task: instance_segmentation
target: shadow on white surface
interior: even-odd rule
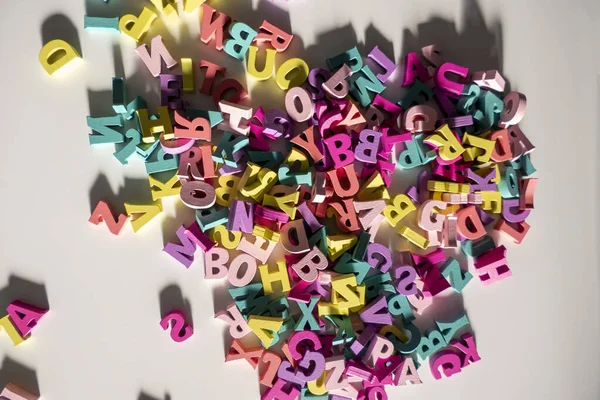
[[[90,206],[90,212],[93,212],[99,200],[104,200],[111,204],[114,213],[125,213],[124,202],[130,202],[136,204],[148,204],[152,202],[152,198],[148,183],[148,179],[138,178],[132,178],[126,177],[124,183],[115,194],[114,193],[106,175],[101,172],[96,179],[89,192]]]
[[[64,14],[57,13],[50,16],[43,21],[41,28],[41,32],[42,46],[52,40],[60,39],[63,40],[72,45],[79,55],[84,56],[79,36],[77,29],[71,20]]]
[[[190,302],[187,298],[184,297],[181,288],[176,284],[170,284],[161,290],[159,297],[160,307],[160,313],[161,319],[169,313],[173,311],[180,311],[184,314],[186,322],[193,327],[192,310]]]
[[[2,361],[2,365],[0,369],[0,392],[9,383],[13,383],[23,389],[35,394],[39,394],[40,392],[36,372],[32,369],[21,364],[6,356]],[[6,399],[3,396],[2,399]]]
[[[141,392],[137,400],[163,400],[163,398],[159,398],[151,396],[144,392]],[[169,394],[165,394],[164,396],[164,400],[171,400],[171,396]]]
[[[0,290],[0,309],[5,310],[10,303],[17,300],[48,310],[50,308],[46,291],[45,285],[27,280],[13,274],[9,277],[7,285]]]

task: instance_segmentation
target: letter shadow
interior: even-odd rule
[[[33,282],[12,274],[9,277],[8,284],[4,288],[0,289],[0,309],[5,311],[8,305],[15,300],[19,300],[37,307],[46,309],[50,309],[47,295],[45,285]]]
[[[36,372],[32,369],[21,364],[8,357],[4,357],[0,371],[0,392],[8,383],[12,383],[29,392],[36,395],[40,394],[39,386]]]
[[[57,13],[50,16],[43,21],[41,28],[42,45],[44,45],[52,40],[59,39],[66,41],[68,43],[83,57],[82,48],[77,29],[71,20],[66,15]]]
[[[180,287],[175,284],[170,284],[162,289],[159,296],[160,314],[162,320],[168,313],[175,311],[179,311],[183,313],[186,321],[189,325],[193,326],[191,305],[188,299],[184,298]]]

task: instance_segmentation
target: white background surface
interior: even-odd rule
[[[14,362],[33,370],[43,397],[49,400],[137,399],[141,393],[163,400],[168,392],[173,400],[199,399],[258,399],[258,374],[243,362],[224,364],[224,324],[213,319],[213,293],[225,290],[217,284],[205,282],[199,261],[187,270],[162,253],[163,241],[161,226],[174,231],[189,212],[165,200],[165,213],[136,236],[129,227],[119,238],[86,222],[90,214],[89,190],[102,172],[116,194],[128,178],[144,178],[143,164],[136,163],[124,169],[112,156],[112,146],[90,148],[85,118],[89,114],[88,91],[108,91],[114,74],[113,47],[122,49],[125,73],[137,87],[151,78],[147,70],[140,69],[131,39],[83,32],[84,0],[4,1],[0,27],[0,53],[2,57],[2,153],[0,160],[0,289],[4,298],[20,291],[9,284],[11,275],[44,285],[51,311],[42,321],[30,341],[15,349],[5,335],[0,333],[0,356],[5,357],[0,380],[12,379]],[[600,399],[598,261],[598,179],[600,63],[600,4],[596,1],[480,1],[484,21],[474,22],[476,29],[490,29],[500,23],[502,69],[514,88],[528,96],[528,110],[521,127],[537,147],[532,159],[540,179],[536,194],[536,209],[528,220],[532,228],[522,246],[509,248],[508,259],[514,277],[485,289],[475,279],[464,293],[464,305],[470,319],[482,360],[450,379],[433,382],[426,366],[420,370],[424,386],[389,388],[390,398],[501,399]],[[459,33],[468,25],[465,10],[473,5],[459,1],[298,0],[288,3],[292,30],[307,48],[316,44],[320,33],[349,24],[356,32],[356,40],[363,42],[370,23],[393,44],[394,58],[400,61],[405,28],[417,35],[417,26],[435,16],[454,22]],[[75,24],[86,62],[65,79],[49,78],[36,60],[42,45],[41,26],[54,13],[63,13]],[[159,326],[159,294],[168,284],[177,284],[190,305],[196,334],[189,341],[177,346]],[[175,57],[192,56],[196,64],[204,54],[212,61],[235,65],[224,56],[215,55],[197,40],[198,14],[189,17],[190,37],[164,36]],[[263,17],[246,2],[221,0],[208,3],[257,29]],[[306,60],[322,60],[349,48],[355,39],[338,34],[327,44],[328,54],[313,50]],[[112,0],[106,15],[140,8],[125,0]],[[252,93],[253,98],[265,98],[276,92],[274,79]],[[304,54],[299,40],[282,59]],[[18,294],[25,301],[40,294],[31,292]],[[89,0],[95,9],[104,7],[102,0]],[[147,38],[165,30],[156,24]],[[98,105],[100,111],[111,106],[107,103]]]

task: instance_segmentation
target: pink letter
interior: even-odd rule
[[[229,259],[229,252],[223,248],[215,247],[205,253],[205,279],[218,279],[223,278],[227,276],[228,271],[225,265]]]
[[[151,41],[151,48],[149,54],[147,45],[143,44],[135,50],[145,64],[153,76],[156,77],[161,74],[161,60],[165,62],[166,66],[170,69],[179,63],[171,56],[164,44],[161,35],[156,35]]]
[[[14,301],[7,306],[7,311],[11,321],[18,330],[21,336],[25,338],[37,324],[40,319],[49,311],[47,310],[33,306],[20,301]]]
[[[449,344],[460,350],[463,354],[463,359],[462,366],[463,368],[467,366],[480,360],[481,359],[477,351],[474,341],[473,335],[470,333],[466,333],[461,336],[460,340],[466,342],[466,345],[456,340],[452,340]]]
[[[506,263],[505,255],[506,249],[504,246],[500,246],[489,251],[476,259],[475,266],[481,281],[485,286],[496,282],[504,278],[512,276],[512,274]]]
[[[461,366],[460,357],[452,351],[448,350],[443,350],[433,355],[430,361],[430,366],[431,372],[433,376],[436,380],[440,380],[442,376],[439,370],[440,365],[441,366],[444,374],[447,378],[461,371]]]
[[[299,262],[292,265],[292,267],[296,272],[301,279],[307,282],[313,282],[317,279],[318,275],[318,271],[325,269],[328,265],[327,259],[319,249],[318,247],[314,247],[311,251],[304,256]]]
[[[300,394],[300,390],[292,385],[290,391],[286,393],[283,389],[287,382],[283,380],[278,378],[272,388],[268,390],[261,396],[261,400],[297,400]]]
[[[415,79],[418,78],[423,82],[427,81],[430,77],[428,72],[423,66],[418,56],[415,52],[411,52],[406,55],[405,59],[405,63],[404,76],[402,86],[405,86],[413,84]]]
[[[215,313],[215,318],[221,319],[230,325],[230,333],[233,338],[236,339],[243,337],[251,332],[251,330],[234,302],[228,307],[226,311],[222,311],[216,314]]]
[[[452,63],[446,62],[439,67],[436,73],[435,79],[437,86],[443,89],[448,92],[452,93],[459,96],[463,94],[464,84],[459,83],[449,80],[446,76],[447,73],[453,73],[461,77],[466,78],[468,75],[469,69]]]
[[[185,318],[182,312],[178,311],[172,311],[166,316],[161,320],[160,325],[166,331],[172,323],[172,328],[170,334],[173,341],[178,342],[182,342],[188,339],[193,333],[193,329],[190,325],[185,322]]]
[[[347,165],[352,163],[354,159],[354,154],[351,149],[352,144],[351,139],[349,135],[344,133],[340,133],[323,140],[329,151],[331,157],[334,163],[334,168],[341,168]]]

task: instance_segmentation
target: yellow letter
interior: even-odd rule
[[[68,43],[62,40],[52,40],[43,46],[43,47],[39,54],[39,59],[40,63],[47,73],[51,75],[72,61],[78,58],[81,58],[75,49]]]
[[[195,88],[194,73],[192,59],[190,58],[181,58],[181,64],[183,79],[183,90],[186,92],[194,92]]]
[[[266,349],[270,347],[277,333],[283,324],[283,319],[274,317],[257,316],[251,315],[248,320],[248,325],[250,328],[262,342]]]
[[[151,175],[149,175],[149,182],[152,194],[153,202],[163,197],[170,196],[179,195],[181,188],[181,184],[179,184],[179,178],[176,173],[168,181],[163,183],[155,178]]]
[[[410,242],[422,249],[427,249],[429,246],[429,240],[421,235],[417,232],[406,226],[401,226],[399,230],[399,234],[405,238]]]
[[[236,188],[240,179],[240,178],[233,175],[226,175],[218,177],[218,186],[216,189],[217,203],[222,206],[227,207],[231,206],[231,201],[237,197],[237,192]]]
[[[17,346],[22,343],[30,337],[25,338],[21,337],[21,336],[16,329],[13,324],[10,320],[8,314],[6,316],[0,319],[0,327],[5,330],[12,341],[14,346]]]
[[[137,17],[131,14],[123,15],[119,22],[119,27],[121,31],[133,39],[137,42],[143,39],[144,36],[150,28],[157,16],[153,11],[145,7],[139,17]]]
[[[225,225],[217,225],[212,232],[212,237],[215,242],[223,246],[224,248],[232,250],[236,248],[239,244],[241,240],[242,236],[242,232],[236,232],[228,231]]]
[[[308,77],[309,71],[309,67],[304,60],[297,58],[293,58],[288,60],[283,64],[279,68],[276,75],[276,81],[279,87],[283,90],[302,85]]]
[[[392,204],[387,205],[383,211],[383,213],[386,219],[391,226],[394,227],[398,224],[398,222],[412,212],[416,210],[416,208],[412,202],[409,197],[403,194],[399,194],[393,198]]]
[[[273,74],[274,67],[275,61],[275,56],[277,52],[275,49],[265,49],[266,53],[265,63],[262,71],[258,71],[256,67],[256,62],[258,50],[258,47],[254,46],[250,46],[247,57],[248,58],[247,65],[247,73],[256,79],[261,81],[269,79]]]
[[[290,283],[286,263],[285,261],[277,261],[277,270],[270,273],[268,264],[259,265],[259,269],[265,295],[274,294],[273,285],[274,282],[281,282],[281,292],[287,292],[291,290]]]
[[[482,149],[482,151],[478,151],[478,155],[476,156],[476,160],[482,163],[486,163],[490,161],[490,159],[495,147],[496,141],[490,140],[475,136],[464,133],[466,134],[463,137],[463,144],[473,147],[473,148]]]
[[[439,157],[446,161],[451,161],[459,157],[465,150],[454,134],[447,125],[447,123],[436,130],[436,134],[428,136],[423,142],[438,148]]]
[[[295,206],[298,203],[300,194],[299,192],[295,192],[281,197],[265,194],[263,200],[263,205],[271,207],[278,208],[284,212],[293,219],[295,218],[297,209]]]
[[[186,13],[190,13],[203,4],[206,0],[185,0],[185,7],[184,9]]]
[[[131,224],[135,233],[156,216],[163,210],[162,206],[162,202],[160,199],[149,205],[135,205],[127,203],[124,203],[125,209],[128,216],[130,216],[133,214],[142,214],[131,220]]]

